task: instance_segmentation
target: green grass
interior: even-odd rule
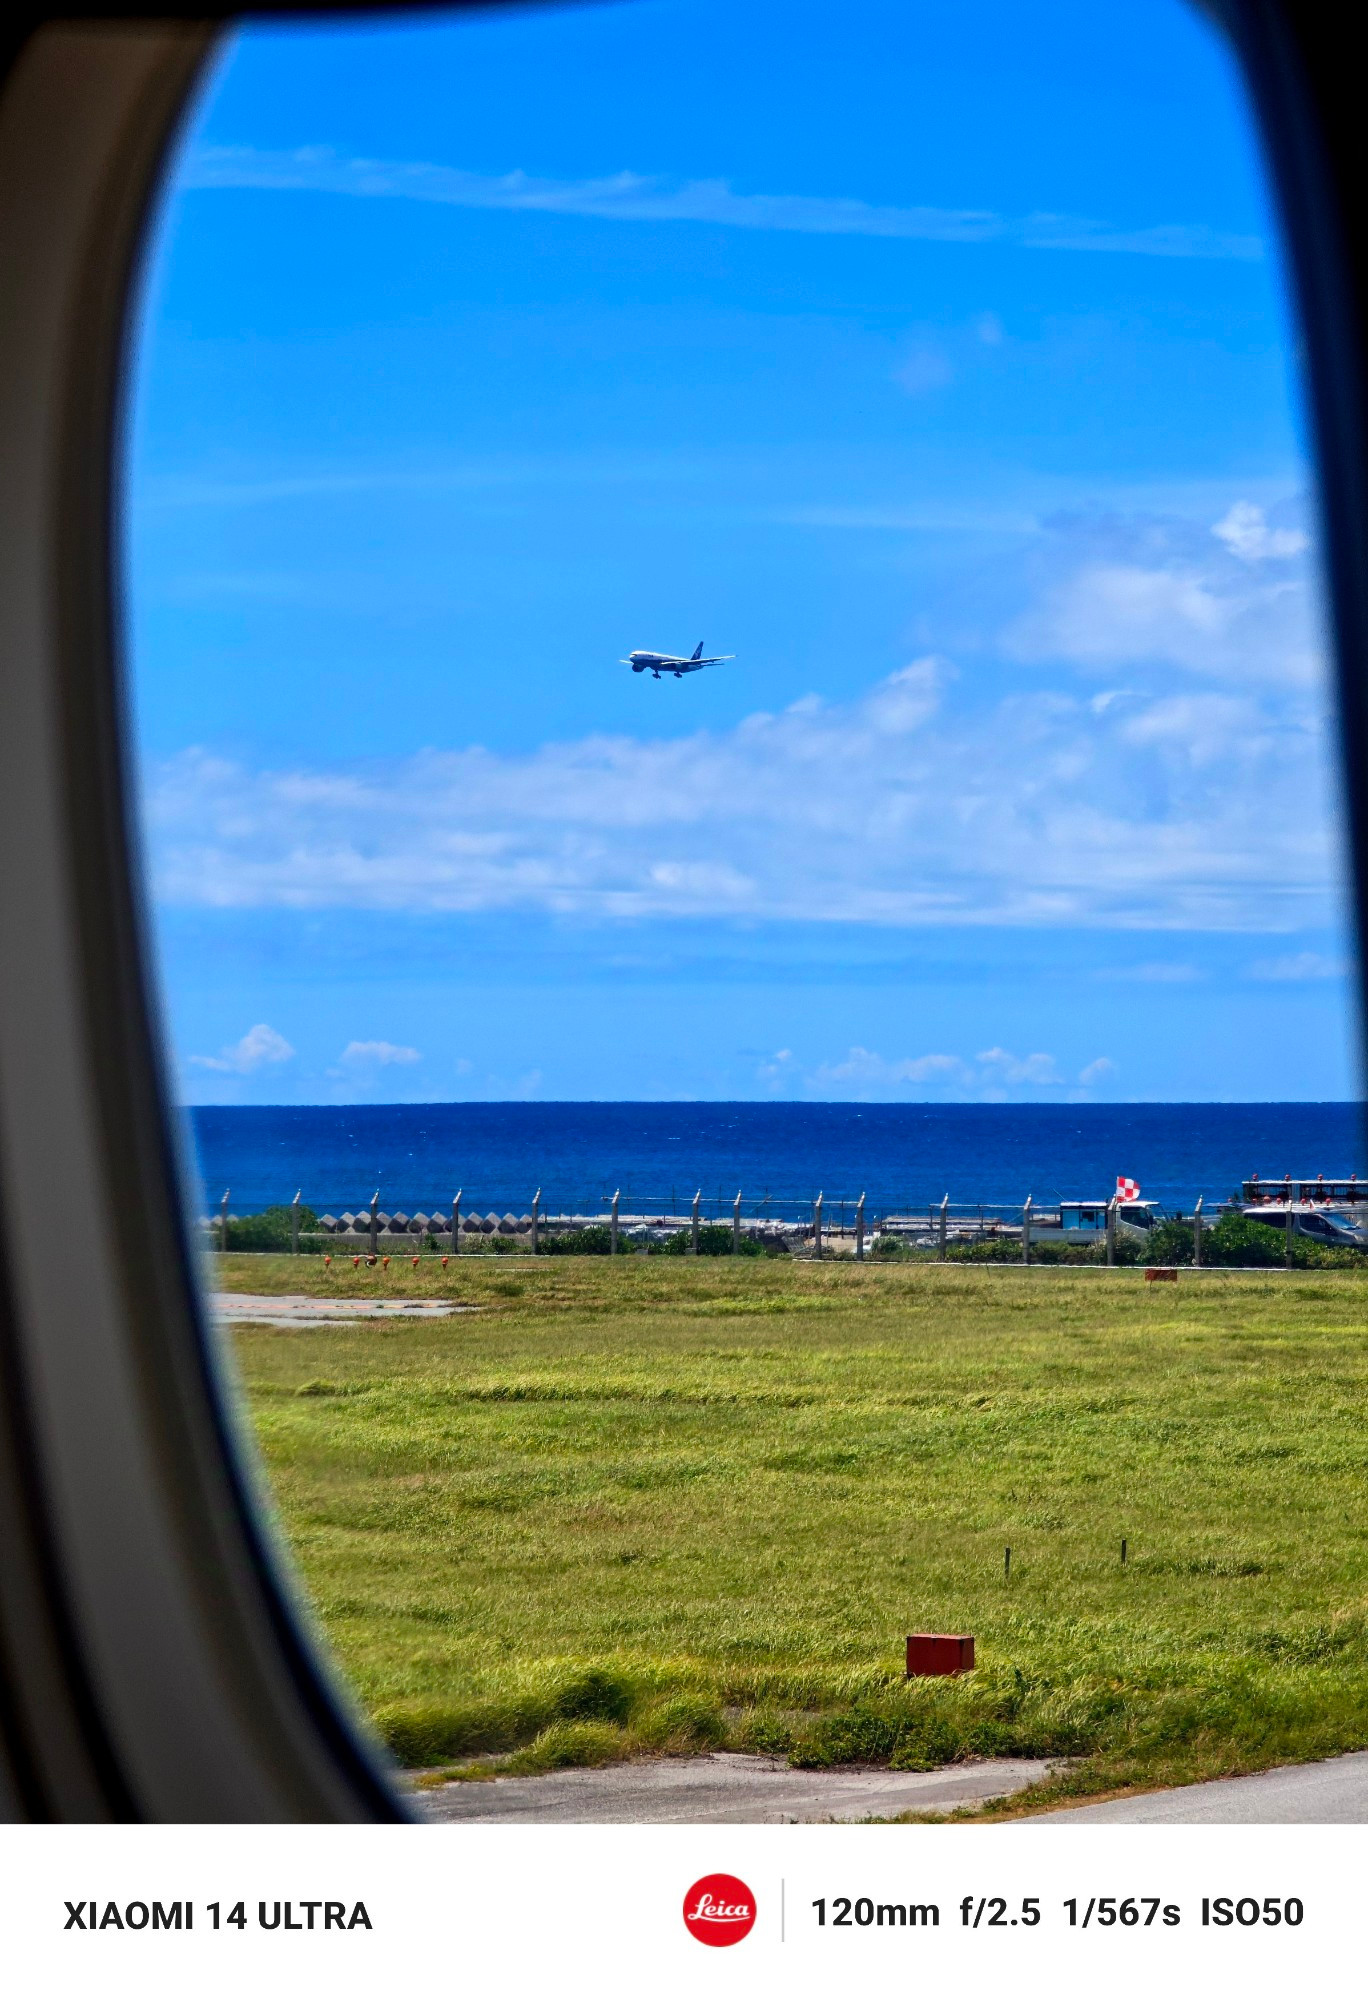
[[[396,1754],[418,1766],[502,1753],[521,1769],[725,1743],[783,1751],[804,1764],[863,1759],[923,1768],[964,1754],[1056,1752],[1080,1759],[1050,1796],[1204,1777],[1368,1745],[1368,1285],[1340,1272],[1184,1275],[1176,1286],[1143,1284],[1140,1272],[609,1259],[325,1269],[314,1259],[227,1258],[217,1281],[241,1289],[456,1296],[482,1309],[446,1322],[243,1330],[236,1339],[249,1405],[288,1537],[338,1657]],[[902,1682],[901,1639],[913,1629],[974,1632],[980,1669],[959,1682]]]

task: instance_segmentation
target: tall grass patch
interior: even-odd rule
[[[1040,1753],[1074,1758],[1073,1788],[1200,1776],[1368,1744],[1368,1361],[1362,1277],[1340,1272],[1201,1273],[1155,1288],[1131,1271],[618,1258],[329,1272],[315,1262],[227,1259],[224,1277],[242,1288],[452,1296],[479,1309],[458,1319],[241,1330],[236,1341],[252,1417],[298,1566],[338,1656],[397,1755],[416,1766],[543,1750],[558,1757],[746,1746],[814,1765],[867,1760],[919,1768],[963,1756]],[[981,1668],[961,1681],[905,1684],[899,1671],[903,1634],[922,1629],[974,1632]]]

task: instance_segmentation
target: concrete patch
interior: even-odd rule
[[[472,1823],[745,1824],[850,1821],[917,1811],[946,1811],[1012,1793],[1044,1779],[1052,1765],[1041,1759],[1001,1759],[954,1765],[928,1772],[897,1772],[886,1769],[795,1770],[785,1762],[767,1757],[720,1752],[705,1756],[624,1763],[597,1770],[569,1770],[538,1776],[455,1783],[413,1793],[412,1802],[420,1816],[431,1821]]]
[[[211,1303],[216,1316],[227,1322],[291,1327],[316,1323],[400,1318],[438,1319],[475,1310],[473,1306],[443,1300],[421,1299],[408,1300],[332,1299],[297,1295],[275,1296],[237,1293],[212,1295]]]

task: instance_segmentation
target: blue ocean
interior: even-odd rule
[[[525,1213],[539,1188],[544,1212],[594,1213],[620,1189],[624,1212],[681,1211],[701,1189],[706,1213],[721,1211],[742,1191],[747,1211],[796,1209],[822,1191],[831,1205],[866,1195],[874,1213],[923,1208],[948,1194],[953,1204],[1013,1204],[1106,1196],[1122,1174],[1139,1181],[1143,1197],[1180,1209],[1227,1198],[1252,1172],[1266,1178],[1365,1173],[1362,1107],[1351,1103],[1043,1105],[523,1102],[343,1107],[199,1107],[188,1113],[207,1206],[215,1207],[227,1189],[233,1213],[244,1214],[302,1195],[306,1205],[335,1214],[364,1207],[378,1188],[381,1208],[412,1213],[446,1208],[459,1188],[465,1211]]]

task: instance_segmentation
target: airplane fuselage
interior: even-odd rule
[[[703,657],[701,643],[692,656],[667,655],[652,650],[640,649],[632,651],[623,663],[630,664],[634,673],[650,672],[658,680],[663,673],[671,673],[678,678],[729,658],[732,656]]]

